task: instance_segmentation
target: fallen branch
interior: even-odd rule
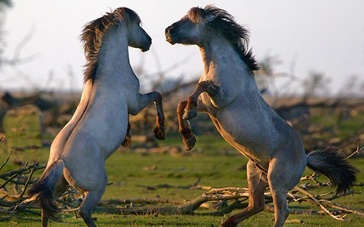
[[[135,214],[142,215],[142,214],[181,215],[192,214],[205,203],[210,202],[218,202],[219,205],[211,206],[204,206],[204,208],[217,209],[217,210],[203,214],[219,216],[232,212],[235,208],[242,208],[246,207],[247,203],[242,203],[248,199],[249,195],[247,188],[242,188],[228,187],[226,188],[214,188],[204,193],[191,201],[171,201],[167,199],[154,198],[150,199],[144,198],[140,199],[112,200],[102,201],[97,208],[96,211],[105,213],[122,214]],[[291,194],[291,198],[288,198],[288,202],[293,202],[297,201],[304,202],[312,201],[319,206],[322,210],[302,210],[298,211],[293,209],[290,213],[298,214],[300,213],[319,214],[326,213],[336,220],[343,221],[346,213],[352,213],[364,216],[364,212],[339,205],[326,199],[316,199],[317,195],[313,195],[307,191],[297,186]],[[266,203],[271,203],[272,201],[271,195],[269,191],[265,191]],[[331,207],[337,209],[331,211],[322,204],[324,203],[329,203]],[[74,209],[64,210],[64,212],[74,211]],[[341,216],[333,214],[334,213],[345,214]],[[302,193],[304,196],[296,194],[298,192]],[[228,201],[233,201],[229,206]],[[272,210],[268,205],[267,210]]]
[[[196,189],[194,188],[198,187],[198,183],[200,182],[200,178],[198,178],[194,183],[190,185],[176,186],[171,185],[167,184],[160,184],[152,186],[142,185],[135,185],[138,187],[143,187],[149,190],[164,189],[170,188],[183,189]]]
[[[32,177],[35,172],[46,167],[40,166],[38,162],[36,162],[28,166],[28,163],[21,167],[16,170],[6,172],[0,174],[0,180],[4,181],[0,186],[0,194],[3,196],[0,200],[0,207],[12,207],[26,199],[24,196],[29,184],[33,183]],[[13,194],[9,193],[6,187],[10,183],[14,185],[12,185],[17,191]],[[5,162],[2,167],[7,163],[9,158]]]
[[[213,188],[199,185],[201,179],[197,179],[193,184],[176,186],[167,184],[160,184],[152,186],[138,185],[138,186],[153,190],[168,188],[174,188],[187,190],[196,189],[209,190],[203,193],[199,196],[189,201],[182,201],[157,198],[145,198],[101,201],[96,210],[103,213],[126,214],[159,214],[166,215],[177,214],[182,215],[199,213],[195,211],[200,208],[205,208],[208,212],[204,211],[203,215],[223,215],[229,213],[238,208],[241,209],[247,206],[247,201],[249,197],[249,193],[247,188],[238,188],[234,187],[220,188]],[[37,163],[30,164],[26,163],[23,166],[16,170],[6,172],[0,174],[1,183],[0,188],[3,195],[0,199],[0,214],[5,215],[1,220],[5,221],[11,218],[19,218],[16,212],[25,212],[40,216],[39,205],[22,203],[26,198],[25,193],[28,186],[34,182],[32,178],[34,173],[39,170],[45,168]],[[311,181],[297,186],[288,193],[288,202],[312,202],[318,206],[321,210],[291,210],[291,213],[303,213],[318,214],[323,212],[338,220],[343,221],[346,214],[351,213],[358,215],[364,216],[364,211],[353,209],[333,202],[333,200],[344,196],[355,194],[355,192],[351,191],[343,195],[334,195],[331,190],[327,193],[319,195],[311,194],[309,190],[331,186],[327,183],[321,182],[317,179],[319,175],[314,174],[300,178],[302,181]],[[69,190],[61,197],[57,201],[64,212],[72,212],[78,209],[82,201],[79,191],[69,187]],[[271,210],[272,197],[268,189],[265,193],[267,209]],[[7,184],[12,184],[16,190],[14,194],[10,194],[6,189]],[[363,187],[364,183],[356,183],[353,187]],[[0,169],[2,169],[10,158],[8,158]]]
[[[316,199],[315,196],[309,193],[305,190],[297,186],[294,189],[306,195],[315,203],[324,211],[332,217],[337,220],[342,221],[344,220],[343,217],[338,217],[340,216],[335,215],[326,208],[322,203],[322,202]]]

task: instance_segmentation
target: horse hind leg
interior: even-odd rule
[[[265,199],[264,192],[268,185],[266,179],[263,179],[263,173],[256,165],[253,161],[249,160],[247,167],[247,178],[248,182],[249,200],[248,205],[245,209],[238,213],[228,218],[220,227],[236,227],[239,223],[253,215],[258,213],[264,210],[265,206]]]
[[[91,156],[87,161],[91,164],[86,167],[84,165],[83,168],[77,168],[79,167],[74,165],[72,179],[68,171],[66,174],[66,180],[68,175],[74,183],[72,186],[84,192],[85,196],[79,208],[78,212],[86,224],[90,227],[95,227],[96,225],[92,217],[92,213],[98,204],[101,198],[105,191],[108,180],[106,171],[104,165],[104,161],[99,159],[99,156]]]
[[[95,209],[101,198],[105,190],[105,186],[103,189],[96,191],[88,191],[80,207],[79,212],[80,215],[88,227],[96,227],[96,225],[93,219],[92,218],[92,213],[94,209]]]
[[[279,190],[275,188],[271,188],[271,192],[273,200],[274,208],[274,220],[275,218],[274,226],[277,227],[282,227],[289,215],[289,211],[287,201],[287,195],[288,191],[283,189],[284,190]]]
[[[287,200],[287,194],[289,190],[295,186],[298,182],[301,176],[304,169],[304,164],[296,161],[294,165],[289,166],[291,162],[289,160],[281,158],[281,159],[276,158],[270,161],[268,173],[267,177],[273,201],[274,209],[274,220],[275,218],[274,227],[282,227],[289,215],[289,212]]]

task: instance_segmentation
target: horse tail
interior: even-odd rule
[[[336,192],[338,194],[342,194],[348,191],[353,185],[356,179],[356,174],[358,171],[356,168],[349,164],[345,157],[340,154],[338,150],[332,149],[328,149],[324,150],[319,150],[313,151],[308,154],[308,161],[307,166],[311,169],[316,172],[324,175],[329,178],[333,186],[337,187]]]
[[[59,159],[59,160],[51,164],[45,171],[40,178],[33,186],[28,192],[29,197],[35,197],[35,199],[39,201],[41,208],[51,215],[61,210],[54,204],[55,199],[53,193],[54,195],[55,188],[60,178],[63,174],[64,164],[63,160]]]

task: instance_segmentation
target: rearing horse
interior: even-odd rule
[[[164,118],[161,95],[157,92],[152,92],[144,95],[139,93],[139,82],[130,65],[129,59],[128,46],[140,48],[143,52],[149,50],[151,43],[151,38],[140,25],[140,18],[135,12],[127,8],[120,8],[95,20],[86,25],[81,36],[87,61],[84,79],[85,85],[80,102],[72,118],[58,134],[51,145],[49,159],[45,170],[39,181],[29,191],[30,199],[39,199],[42,211],[42,225],[47,226],[48,218],[54,218],[54,214],[59,210],[54,203],[55,199],[66,190],[69,185],[85,192],[85,197],[79,209],[79,213],[88,226],[96,226],[90,215],[103,195],[108,180],[105,168],[105,160],[122,144],[130,144],[128,114],[136,114],[153,102],[155,102],[157,111],[157,118],[154,132],[157,139],[164,139],[165,135],[164,128]]]
[[[209,5],[204,8],[192,7],[186,16],[165,29],[166,40],[172,44],[178,43],[198,46],[201,52],[204,68],[198,84],[190,97],[178,105],[177,112],[180,132],[187,150],[192,149],[196,141],[189,124],[188,120],[194,118],[198,111],[206,112],[223,138],[241,153],[249,159],[247,166],[247,178],[250,197],[248,206],[243,211],[228,218],[221,226],[235,226],[245,219],[263,210],[265,206],[264,191],[269,186],[273,199],[275,214],[274,226],[282,226],[289,215],[287,200],[287,194],[299,181],[306,166],[319,173],[326,175],[337,189],[337,193],[343,193],[349,190],[355,180],[356,169],[350,165],[337,151],[314,151],[306,155],[305,151],[300,138],[296,131],[280,118],[262,98],[255,82],[253,71],[257,69],[257,64],[248,47],[248,30],[236,23],[233,17],[224,10]]]

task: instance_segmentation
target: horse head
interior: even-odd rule
[[[248,47],[249,33],[247,29],[236,22],[233,16],[224,10],[208,4],[205,8],[195,7],[191,8],[185,16],[165,29],[166,40],[172,44],[179,43],[188,45],[194,44],[200,47],[209,46],[209,42],[213,39],[223,40],[229,42],[240,57],[249,67],[252,70],[257,70],[258,66],[251,51]]]
[[[143,52],[148,51],[150,47],[152,42],[151,38],[141,26],[141,21],[139,16],[132,10],[128,8],[124,7],[119,7],[121,8],[118,8],[112,13],[116,22],[117,27],[122,24],[126,25],[127,30],[128,44],[131,47],[138,48],[142,50]]]
[[[178,43],[189,45],[195,44],[198,45],[202,42],[202,38],[204,37],[205,28],[208,23],[215,19],[215,15],[211,14],[207,14],[203,13],[203,9],[196,7],[189,10],[189,13],[180,20],[174,23],[165,29],[165,33],[166,39],[169,43],[173,44]]]
[[[152,39],[151,38],[141,26],[141,21],[139,17],[134,11],[130,9],[125,7],[122,7],[115,10],[114,10],[113,14],[118,24],[119,25],[123,23],[126,25],[127,29],[128,45],[131,47],[138,48],[142,50],[143,52],[148,51],[152,43]]]
[[[85,66],[86,67],[84,81],[94,78],[98,64],[98,59],[101,46],[104,44],[114,45],[109,42],[104,42],[105,38],[113,37],[114,41],[116,36],[119,38],[117,46],[124,46],[121,48],[126,48],[129,46],[141,49],[143,52],[149,50],[151,43],[151,38],[140,25],[141,21],[138,15],[131,9],[124,7],[120,7],[110,13],[107,13],[103,16],[88,23],[84,28],[80,38],[83,43],[85,55],[87,62]],[[112,50],[116,47],[113,45]]]

